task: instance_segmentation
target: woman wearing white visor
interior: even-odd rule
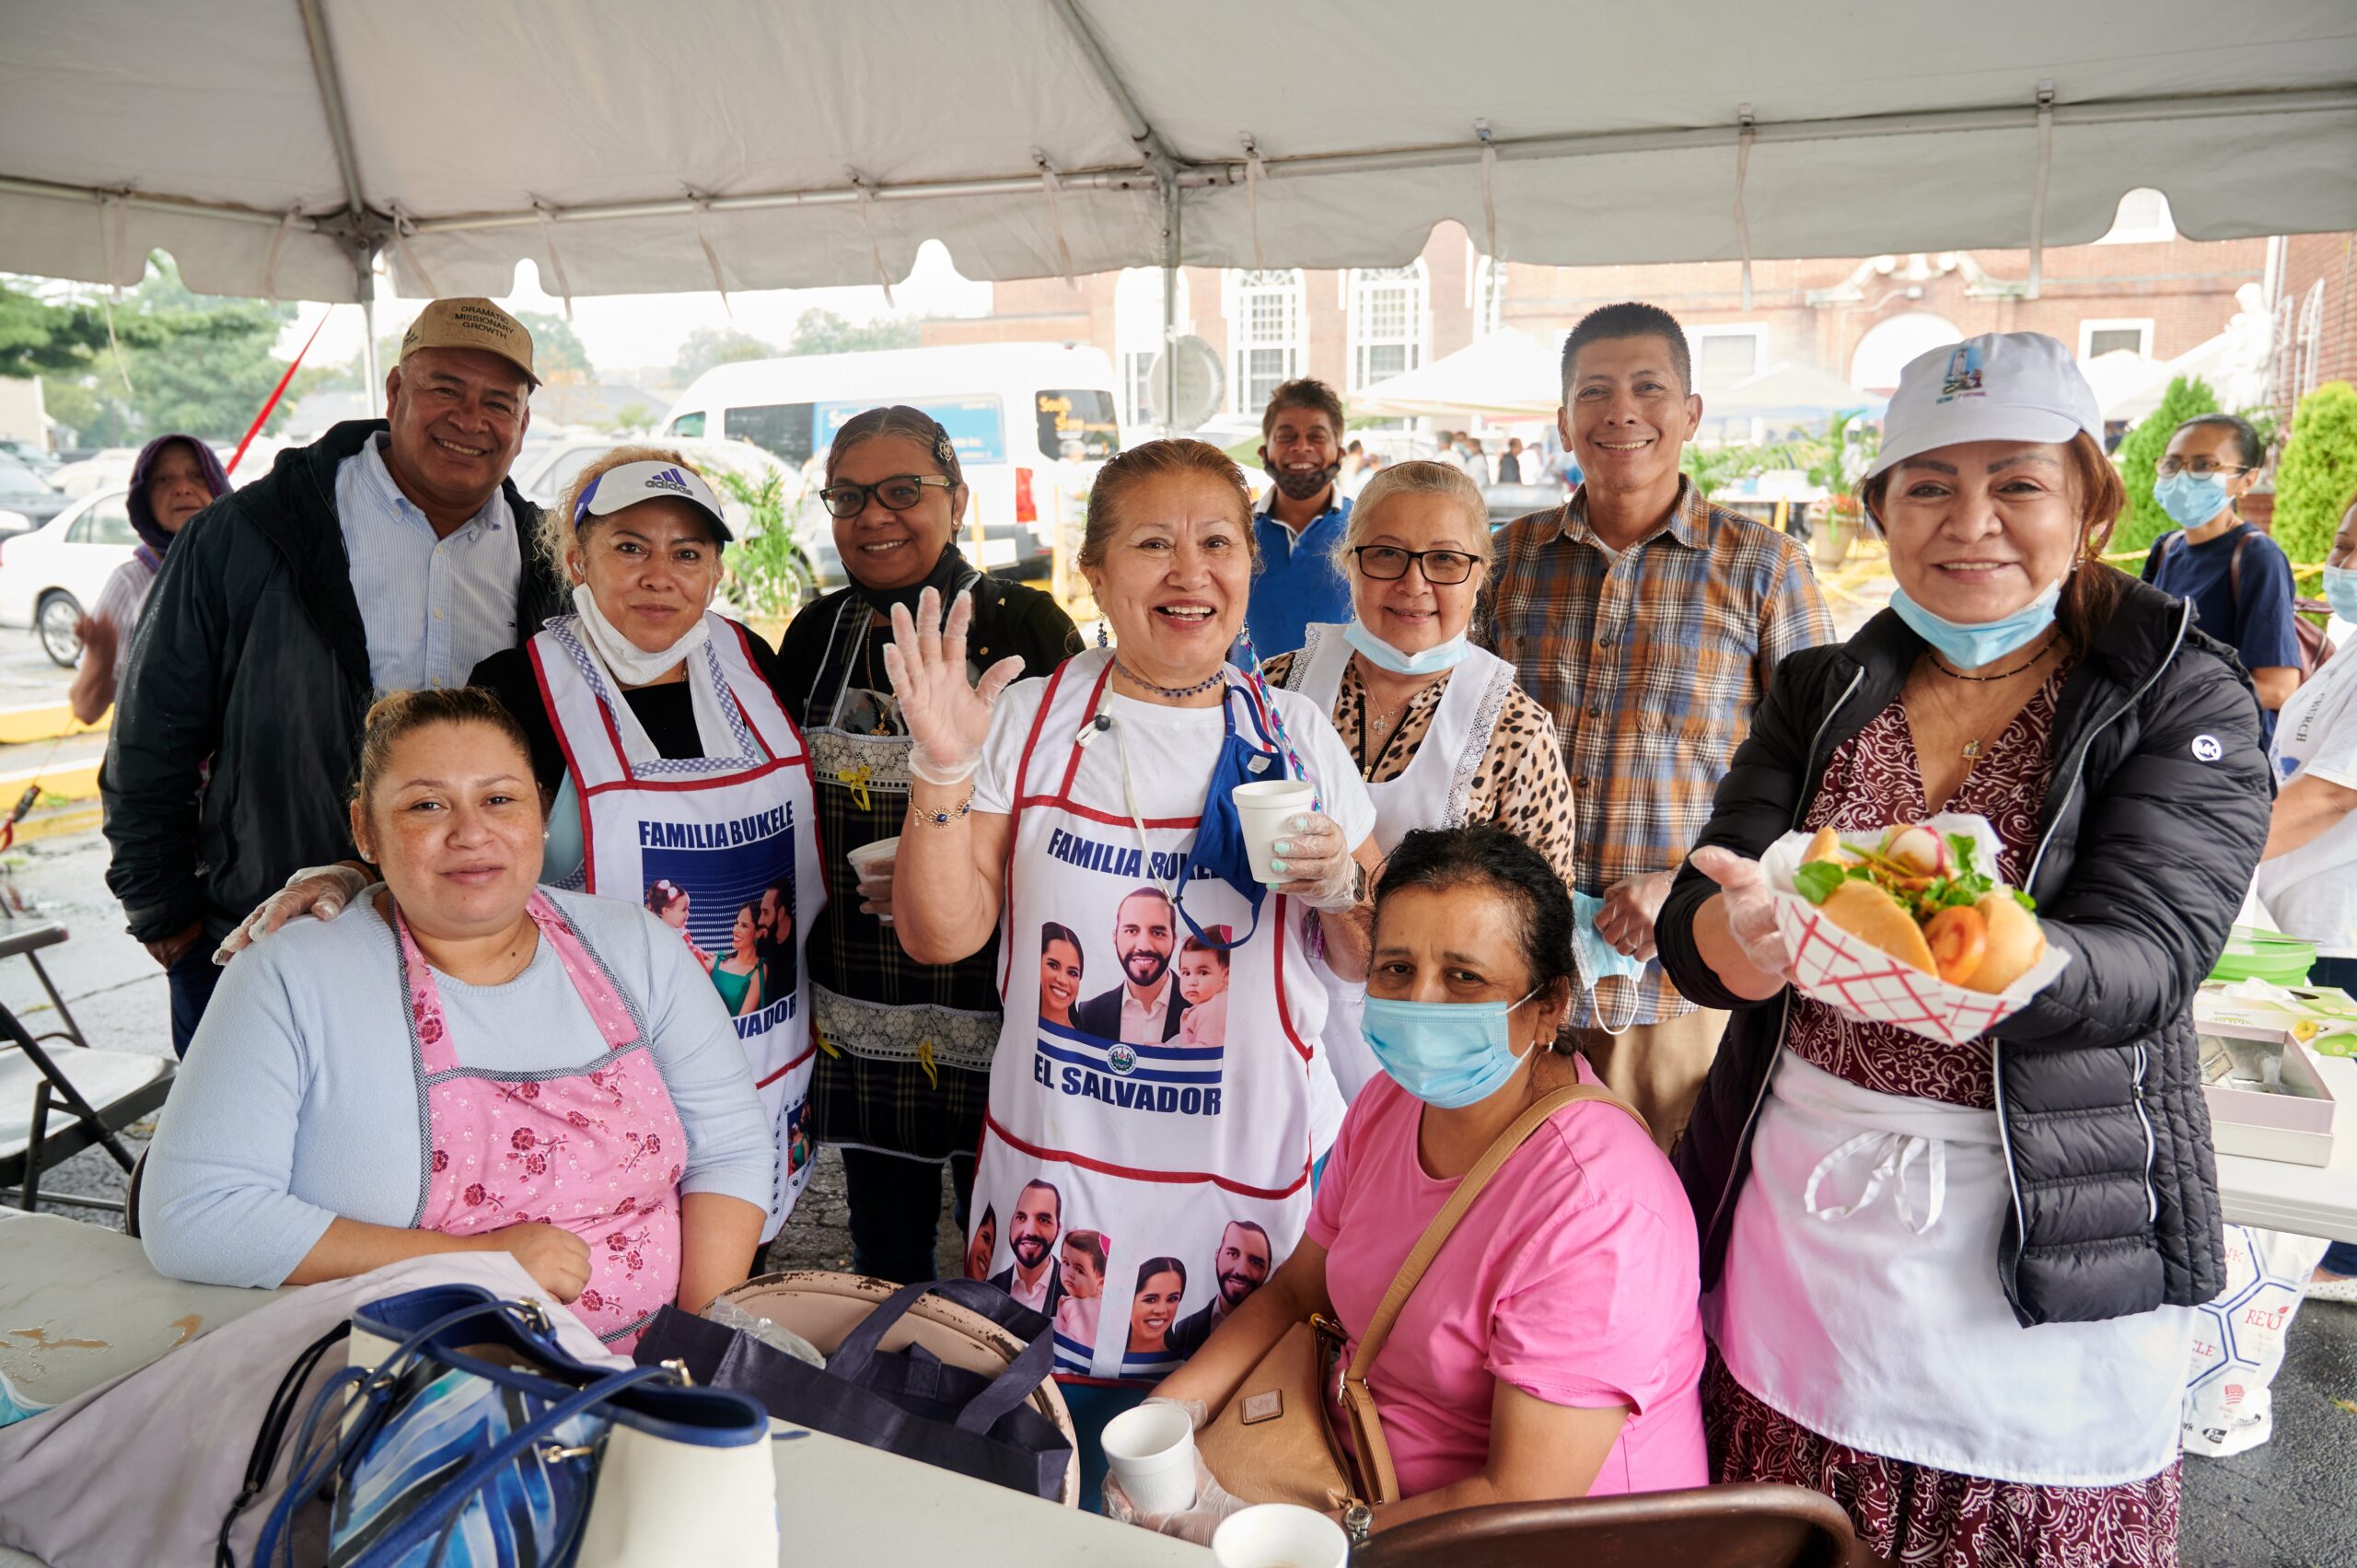
[[[714,958],[707,971],[734,1020],[772,1125],[778,1157],[763,1240],[773,1237],[808,1174],[786,1154],[803,1121],[813,1052],[800,947],[824,896],[819,870],[811,773],[802,736],[774,695],[775,655],[758,636],[711,610],[732,533],[714,488],[675,451],[623,447],[585,470],[543,522],[542,546],[574,583],[575,615],[555,617],[528,645],[484,659],[471,679],[498,696],[526,731],[538,780],[552,796],[544,881],[639,903],[659,884],[668,904],[685,906],[682,939]]]
[[[1810,1485],[1837,1499],[1874,1551],[1905,1564],[2174,1565],[2180,1411],[2196,1307],[2225,1284],[2218,1193],[2190,1005],[2222,947],[2267,831],[2269,789],[2257,703],[2230,650],[2194,629],[2190,609],[2101,562],[2124,494],[2099,446],[2099,407],[2063,344],[2037,333],[1988,334],[1922,355],[1904,368],[1862,499],[1889,543],[1892,605],[1844,643],[1784,659],[1655,926],[1663,964],[1682,994],[1735,1016],[1675,1158],[1701,1229],[1705,1324],[1717,1353],[1703,1387],[1715,1480]],[[2048,941],[2070,960],[2029,1002],[1975,1041],[1946,1046],[1799,995],[1756,857],[1787,830],[1830,828],[1858,836],[1942,810],[1982,815],[2002,841],[1996,872],[2034,897]]]
[[[762,1241],[773,1238],[809,1173],[787,1150],[802,1147],[814,1049],[802,948],[822,902],[811,767],[801,733],[777,698],[777,656],[758,635],[712,611],[732,532],[712,485],[677,451],[628,446],[610,452],[577,475],[558,506],[542,511],[540,546],[572,583],[575,614],[555,617],[524,647],[502,651],[475,666],[470,683],[492,691],[523,728],[549,811],[543,882],[645,905],[679,926],[736,1022],[778,1151]],[[302,912],[331,920],[370,879],[349,864],[304,869],[250,919],[242,933],[261,937]]]

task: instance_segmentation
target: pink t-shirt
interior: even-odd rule
[[[1474,1475],[1488,1463],[1494,1380],[1502,1379],[1546,1402],[1580,1409],[1625,1405],[1631,1412],[1590,1491],[1592,1496],[1702,1486],[1709,1481],[1698,1384],[1706,1353],[1699,1312],[1698,1244],[1689,1204],[1668,1163],[1633,1120],[1608,1104],[1578,1103],[1559,1111],[1509,1159],[1468,1211],[1408,1302],[1369,1376],[1404,1496],[1421,1494]],[[1416,1150],[1422,1103],[1379,1074],[1351,1106],[1317,1191],[1306,1234],[1328,1250],[1327,1285],[1341,1322],[1353,1330],[1368,1323],[1411,1248],[1457,1184],[1428,1175]],[[1581,1080],[1596,1081],[1582,1059]]]

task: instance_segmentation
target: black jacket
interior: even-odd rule
[[[1123,1005],[1129,992],[1124,982],[1097,996],[1081,1001],[1072,1009],[1073,1025],[1082,1032],[1109,1041],[1120,1041]],[[1177,1038],[1188,1004],[1178,993],[1174,971],[1165,971],[1172,978],[1162,1038],[1166,1040]]]
[[[2001,1133],[2014,1196],[1994,1265],[2021,1323],[2096,1320],[2211,1300],[2224,1284],[2217,1180],[2190,1012],[2194,993],[2223,947],[2267,836],[2273,788],[2250,684],[2228,649],[2193,630],[2189,606],[2124,578],[2120,602],[2063,684],[2053,735],[2055,763],[2028,882],[2049,937],[2072,961],[2038,998],[1992,1029]],[[1794,654],[1783,662],[1716,796],[1713,817],[1700,841],[1754,856],[1805,819],[1831,752],[1893,701],[1924,644],[1887,610],[1842,645]],[[1679,874],[1656,924],[1661,959],[1683,995],[1736,1014],[1675,1160],[1701,1228],[1704,1288],[1716,1283],[1748,1156],[1750,1131],[1779,1052],[1790,993],[1757,1005],[1726,992],[1696,952],[1693,920],[1714,886],[1689,865]]]
[[[133,647],[101,777],[106,834],[113,850],[108,885],[124,905],[132,935],[145,942],[167,937],[201,918],[215,941],[301,867],[353,856],[346,806],[372,688],[366,638],[335,505],[337,468],[389,426],[382,420],[341,423],[311,446],[280,452],[269,475],[216,501],[185,525],[148,597]],[[522,560],[517,621],[519,642],[566,602],[554,572],[532,545],[539,511],[508,482],[505,489]]]

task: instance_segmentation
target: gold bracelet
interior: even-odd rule
[[[912,813],[919,820],[938,827],[945,827],[953,821],[968,815],[972,806],[971,791],[954,809],[930,810],[912,806]]]

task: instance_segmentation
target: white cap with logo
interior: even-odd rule
[[[595,477],[577,498],[572,521],[577,530],[587,517],[603,517],[644,501],[659,498],[683,499],[707,513],[723,545],[734,540],[721,501],[709,483],[692,469],[670,462],[651,460],[621,464]]]
[[[2065,345],[2044,333],[1987,333],[1922,354],[1905,366],[1885,415],[1883,441],[1866,477],[1877,475],[1905,459],[1943,447],[1992,439],[2061,444],[2083,431],[2100,442],[2105,430],[2097,399]]]

